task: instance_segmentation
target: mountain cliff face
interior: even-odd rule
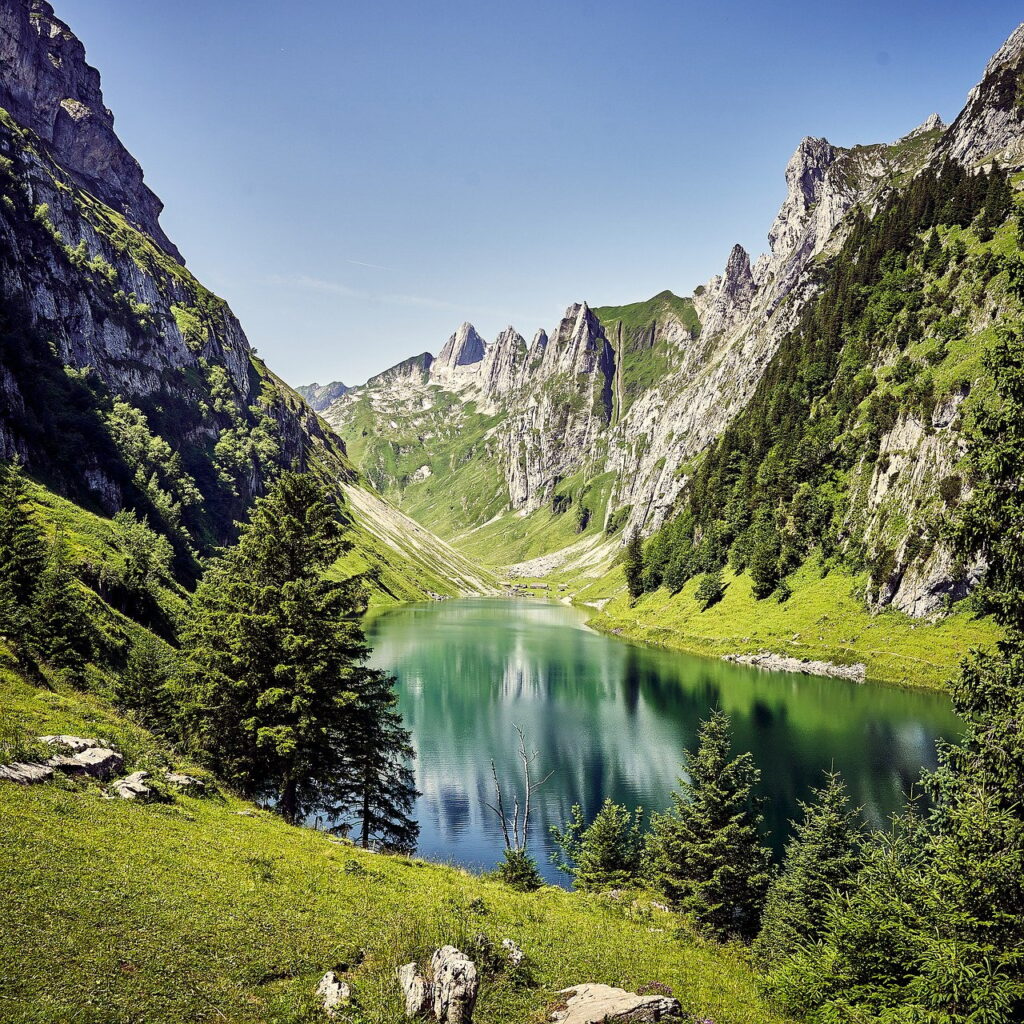
[[[797,328],[859,219],[869,218],[924,170],[950,159],[973,175],[997,157],[1003,168],[1024,165],[1020,94],[1024,26],[995,55],[963,111],[948,129],[935,114],[895,143],[840,148],[821,138],[804,138],[786,167],[787,196],[768,232],[768,250],[755,260],[735,245],[723,271],[684,299],[666,292],[647,302],[616,308],[573,304],[550,336],[540,331],[529,348],[511,326],[490,345],[465,323],[433,362],[422,356],[412,372],[390,371],[347,393],[325,411],[371,479],[423,522],[471,550],[508,563],[543,555],[523,571],[545,570],[561,564],[606,564],[631,530],[652,535],[679,511],[702,455],[747,406],[783,344]],[[868,598],[919,615],[930,614],[977,576],[981,567],[956,568],[940,544],[927,546],[927,559],[919,555],[918,522],[938,481],[951,476],[962,451],[956,409],[982,370],[966,356],[970,340],[1010,310],[1004,296],[967,294],[954,284],[936,316],[953,316],[966,350],[930,373],[954,381],[923,420],[902,409],[877,452],[867,452],[850,491],[846,535],[861,531],[874,558],[884,550],[898,568]],[[869,363],[881,380],[900,354],[879,331]],[[547,517],[574,506],[578,530],[550,529]],[[501,484],[483,487],[476,467],[497,462]],[[535,520],[539,524],[532,544],[524,540]],[[917,560],[902,566],[908,543]],[[893,473],[897,463],[918,469]],[[927,273],[917,283],[931,288]]]
[[[302,399],[259,361],[227,304],[204,288],[190,273],[157,222],[162,204],[143,181],[142,170],[114,134],[112,113],[104,106],[98,72],[86,63],[84,47],[44,0],[5,0],[0,9],[0,457],[21,457],[29,471],[54,489],[108,515],[126,507],[136,509],[173,540],[183,561],[231,538],[235,523],[277,470],[292,465],[310,469],[339,489],[363,486],[340,441]],[[359,515],[372,533],[376,514],[390,521],[380,533],[391,533],[390,513],[374,498]],[[474,575],[464,560],[436,541],[436,554],[467,575]]]

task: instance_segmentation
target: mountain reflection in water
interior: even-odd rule
[[[516,725],[522,726],[532,747],[540,751],[539,770],[554,773],[535,799],[530,845],[547,879],[564,885],[568,880],[549,863],[549,825],[563,823],[576,803],[592,818],[606,795],[631,807],[664,810],[679,774],[682,751],[693,745],[699,722],[716,706],[732,716],[736,751],[751,751],[761,771],[766,825],[777,852],[788,837],[789,822],[825,768],[840,771],[870,824],[882,825],[926,767],[934,766],[936,738],[956,736],[957,722],[944,696],[847,681],[762,671],[721,661],[637,646],[590,631],[580,610],[537,600],[466,599],[400,607],[377,615],[367,623],[374,664],[397,675],[401,709],[415,742],[421,855],[477,869],[492,867],[501,856],[501,829],[485,802],[492,800],[491,758],[508,786],[516,781]]]

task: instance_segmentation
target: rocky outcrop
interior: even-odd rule
[[[123,767],[123,756],[112,749],[101,747],[91,747],[71,755],[60,754],[48,759],[47,765],[62,773],[75,776],[86,775],[102,780],[109,779]]]
[[[153,791],[146,783],[150,776],[147,771],[136,771],[113,783],[111,789],[116,797],[126,800],[145,800],[151,796]]]
[[[27,785],[46,782],[53,778],[54,768],[36,763],[15,762],[8,765],[0,765],[0,781],[10,782],[21,785]]]
[[[331,1018],[336,1017],[341,1009],[351,1001],[351,989],[348,983],[341,980],[334,971],[329,971],[320,979],[315,994],[326,1015]]]
[[[465,321],[452,336],[441,350],[432,368],[432,373],[440,377],[452,376],[459,368],[472,366],[483,361],[486,350],[485,342],[472,324]]]
[[[397,969],[396,974],[405,1002],[405,1015],[409,1018],[413,1018],[423,1015],[433,1008],[433,995],[432,984],[420,972],[416,962],[410,962]]]
[[[471,959],[453,946],[447,945],[436,950],[432,956],[429,979],[421,974],[415,961],[399,967],[396,974],[405,999],[406,1017],[416,1017],[430,1012],[440,1024],[472,1024],[472,1016],[477,997],[479,982],[476,967]]]
[[[584,984],[563,990],[558,994],[564,997],[565,1007],[552,1013],[550,1020],[563,1024],[636,1024],[681,1018],[681,1007],[679,1001],[671,997],[657,994],[641,995],[603,984]]]
[[[763,651],[757,654],[747,655],[732,654],[723,656],[723,660],[776,672],[789,672],[846,679],[857,682],[864,682],[866,678],[866,668],[865,664],[842,665],[830,662],[800,658]]]
[[[1004,166],[1017,168],[1024,165],[1024,24],[1021,24],[988,63],[981,81],[969,93],[965,106],[949,128],[939,146],[939,154],[959,161],[969,167],[998,158]]]
[[[433,1009],[435,1018],[443,1024],[471,1024],[478,991],[478,979],[476,967],[471,959],[453,946],[448,945],[436,950],[432,958],[431,966],[433,978]]]
[[[527,355],[526,342],[513,327],[509,326],[498,337],[493,345],[487,346],[481,371],[481,384],[491,403],[500,397],[508,395],[520,384]]]
[[[31,130],[47,145],[55,160],[75,177],[76,181],[156,241],[169,254],[180,261],[180,254],[161,229],[158,220],[163,204],[144,183],[142,168],[115,136],[113,115],[103,102],[99,73],[86,62],[84,47],[67,25],[55,16],[52,6],[44,0],[6,0],[0,7],[0,103],[19,123]]]

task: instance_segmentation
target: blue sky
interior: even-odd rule
[[[951,120],[989,57],[1022,18],[1020,4],[943,2],[783,3],[556,0],[503,3],[304,0],[53,0],[101,72],[118,131],[167,205],[162,222],[199,278],[229,301],[262,355],[292,384],[339,379],[354,384],[410,355],[439,348],[464,318],[490,339],[509,322],[529,337],[538,326],[551,327],[569,303],[612,304],[644,299],[667,287],[683,295],[721,269],[735,240],[757,256],[784,191],[783,167],[803,135],[824,135],[838,145],[895,139],[936,111]]]

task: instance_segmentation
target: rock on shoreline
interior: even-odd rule
[[[723,660],[752,666],[767,670],[791,672],[848,679],[857,682],[864,682],[866,678],[866,666],[861,663],[850,665],[842,665],[824,661],[805,659],[763,651],[752,655],[731,654],[723,656]]]

